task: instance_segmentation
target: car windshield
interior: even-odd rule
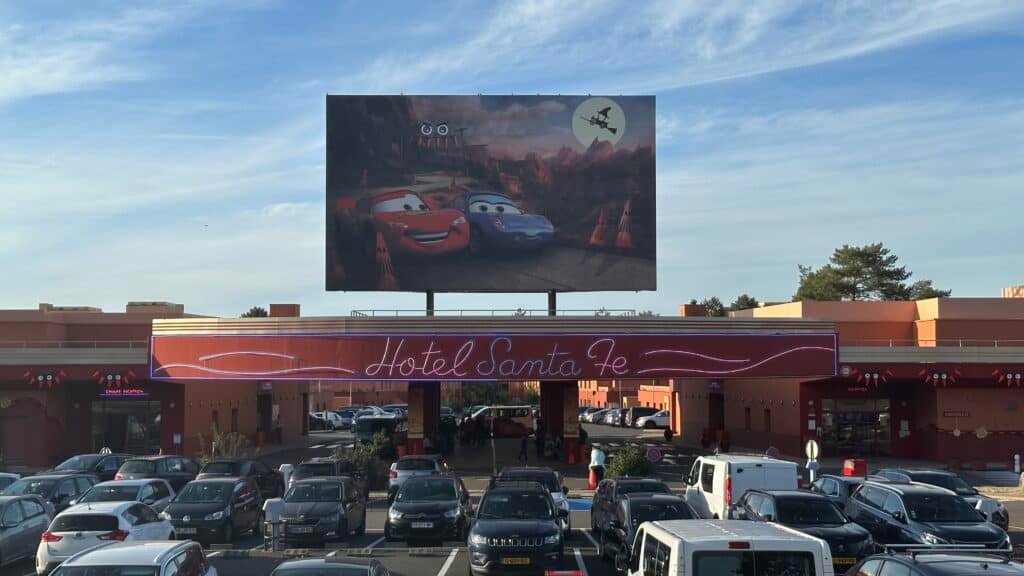
[[[139,490],[139,486],[111,485],[109,486],[97,485],[88,490],[78,501],[79,503],[113,501],[132,501],[136,500]]]
[[[492,519],[550,519],[554,516],[549,497],[541,492],[532,491],[523,493],[509,492],[499,492],[486,495],[479,507],[478,516],[479,520]]]
[[[334,475],[335,471],[334,465],[330,463],[307,463],[305,464],[300,464],[295,471],[295,475],[305,478],[317,476],[327,476]]]
[[[54,519],[50,528],[50,532],[108,532],[117,530],[119,525],[117,517],[112,515],[88,514],[61,514]]]
[[[102,457],[101,455],[78,455],[64,461],[55,468],[57,470],[87,470],[92,468]]]
[[[816,498],[783,498],[776,499],[777,509],[777,521],[786,524],[814,525],[829,524],[846,524],[846,519],[830,501]]]
[[[194,482],[186,485],[175,499],[175,502],[182,503],[217,503],[226,502],[232,494],[233,484],[217,482]]]
[[[150,566],[126,566],[120,565],[104,566],[91,565],[87,566],[60,566],[50,576],[156,576],[159,572],[159,568]]]
[[[557,478],[554,473],[529,473],[516,472],[512,473],[506,473],[499,476],[499,481],[506,482],[510,481],[517,482],[535,482],[540,484],[550,492],[560,492],[561,488],[558,483]]]
[[[687,505],[683,503],[653,503],[649,504],[643,503],[634,503],[630,508],[630,516],[634,526],[638,526],[644,522],[679,519],[694,519],[695,517],[691,508]]]
[[[373,213],[381,213],[411,211],[427,211],[428,207],[423,200],[416,195],[411,193],[407,193],[396,198],[392,198],[375,202],[372,209]]]
[[[640,481],[636,482],[620,482],[615,492],[619,496],[635,493],[658,493],[671,494],[671,490],[665,483],[657,481]]]
[[[121,472],[133,474],[151,474],[155,471],[156,465],[154,461],[148,460],[128,460],[121,466]]]
[[[396,470],[409,471],[429,471],[434,470],[435,464],[433,460],[420,458],[412,458],[408,459],[399,460],[396,465]]]
[[[373,576],[387,576],[390,574],[386,569],[380,568],[376,571],[370,572],[367,566],[355,565],[348,565],[335,562],[324,566],[308,568],[304,567],[294,568],[282,566],[275,569],[270,576],[367,576],[367,574],[373,574]]]
[[[480,213],[497,215],[522,214],[522,212],[510,199],[496,195],[474,195],[469,205],[469,212],[474,213]]]
[[[308,483],[296,484],[291,487],[286,494],[284,500],[287,502],[338,502],[343,501],[344,487],[343,483],[333,482],[324,482],[320,483]]]
[[[338,412],[338,415],[342,417],[343,418],[352,418],[356,413],[356,411],[352,410],[342,410]]]
[[[950,490],[961,496],[972,496],[978,494],[978,491],[963,480],[957,476],[944,474],[927,474],[916,473],[911,477],[915,481],[937,486]]]
[[[52,479],[46,479],[42,480],[29,478],[25,478],[17,481],[6,488],[2,493],[12,495],[22,495],[31,494],[45,496],[50,493],[58,480]]]
[[[209,474],[221,474],[240,475],[244,463],[240,462],[223,461],[221,462],[210,462],[202,469],[202,473]]]
[[[936,494],[918,495],[912,494],[904,496],[903,500],[910,518],[918,522],[929,522],[972,523],[981,521],[979,515],[972,506],[959,496],[944,494]]]
[[[814,557],[810,552],[770,551],[757,552],[743,551],[719,551],[697,551],[693,553],[693,576],[816,576]]]
[[[419,501],[452,501],[457,499],[454,480],[441,478],[435,479],[424,479],[414,478],[406,481],[397,496],[397,500],[406,502]]]

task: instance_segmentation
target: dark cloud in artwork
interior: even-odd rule
[[[577,106],[589,96],[494,96],[411,97],[417,119],[435,124],[446,122],[451,130],[463,129],[467,144],[487,144],[491,155],[522,159],[527,153],[536,153],[543,156],[554,155],[563,147],[569,147],[582,152],[584,148],[572,133],[572,116]],[[615,99],[625,111],[629,125],[617,148],[631,149],[640,146],[654,146],[654,112],[647,103],[654,101],[646,98],[616,97]]]

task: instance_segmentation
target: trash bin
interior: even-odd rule
[[[843,476],[867,476],[867,469],[865,460],[861,459],[845,459],[843,466]]]

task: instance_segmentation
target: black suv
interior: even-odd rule
[[[122,465],[115,476],[115,480],[121,480],[151,478],[161,478],[168,481],[177,493],[189,482],[193,481],[201,468],[193,459],[181,456],[148,456],[128,459]]]
[[[974,550],[908,550],[906,554],[880,554],[865,559],[845,573],[848,576],[962,576],[968,574],[984,574],[988,576],[1024,576],[1024,566],[1015,562],[1011,563],[1008,558],[990,554],[980,553]]]
[[[478,507],[469,533],[468,550],[470,573],[475,576],[508,573],[539,573],[559,567],[563,556],[563,539],[559,524],[569,513],[556,507],[547,488],[534,482],[498,482],[484,494]]]
[[[948,490],[930,485],[917,483],[902,484],[867,481],[848,500],[845,510],[846,515],[869,531],[876,542],[884,544],[967,545],[981,545],[989,549],[1010,550],[1010,541],[1005,531],[988,521],[963,498]]]
[[[649,478],[622,477],[613,479],[604,479],[598,486],[593,495],[591,509],[591,529],[594,534],[598,535],[607,528],[607,524],[615,515],[618,501],[630,493],[647,493],[672,494],[670,488],[660,480]]]
[[[778,523],[826,541],[829,545],[834,565],[847,567],[877,551],[871,535],[865,528],[853,522],[842,513],[839,508],[824,495],[807,491],[779,490],[748,490],[730,511],[730,518]]]
[[[253,479],[259,488],[262,499],[277,498],[284,496],[285,489],[282,475],[262,462],[254,459],[242,458],[238,459],[221,459],[210,461],[202,467],[196,479],[223,477],[248,477]]]
[[[599,557],[614,561],[617,556],[622,555],[629,558],[638,527],[645,522],[651,522],[669,520],[686,520],[699,519],[699,515],[690,507],[682,497],[670,494],[654,493],[631,493],[619,499],[612,518],[606,522],[605,528],[599,532]]]
[[[123,462],[134,457],[128,454],[97,453],[95,454],[82,454],[74,456],[64,461],[51,470],[42,473],[47,474],[90,474],[95,476],[101,481],[108,481],[112,480]]]
[[[368,485],[362,475],[349,460],[330,457],[315,457],[301,462],[294,470],[289,480],[289,485],[304,479],[318,477],[348,476],[353,479],[357,487],[363,494],[364,499],[369,497]]]
[[[998,500],[983,495],[975,488],[954,473],[946,470],[885,468],[874,472],[890,481],[903,483],[914,482],[933,485],[953,491],[981,512],[991,522],[1007,531],[1009,524],[1009,514],[1006,508]]]
[[[822,474],[817,477],[810,487],[811,491],[819,493],[826,497],[843,509],[850,496],[866,479],[864,476],[844,476],[832,474]]]

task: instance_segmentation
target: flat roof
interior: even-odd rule
[[[759,522],[754,522],[747,520],[666,520],[653,523],[678,538],[684,539],[690,542],[719,541],[726,539],[766,541],[764,540],[790,541],[796,538],[812,540],[817,540],[807,535],[773,523]]]

